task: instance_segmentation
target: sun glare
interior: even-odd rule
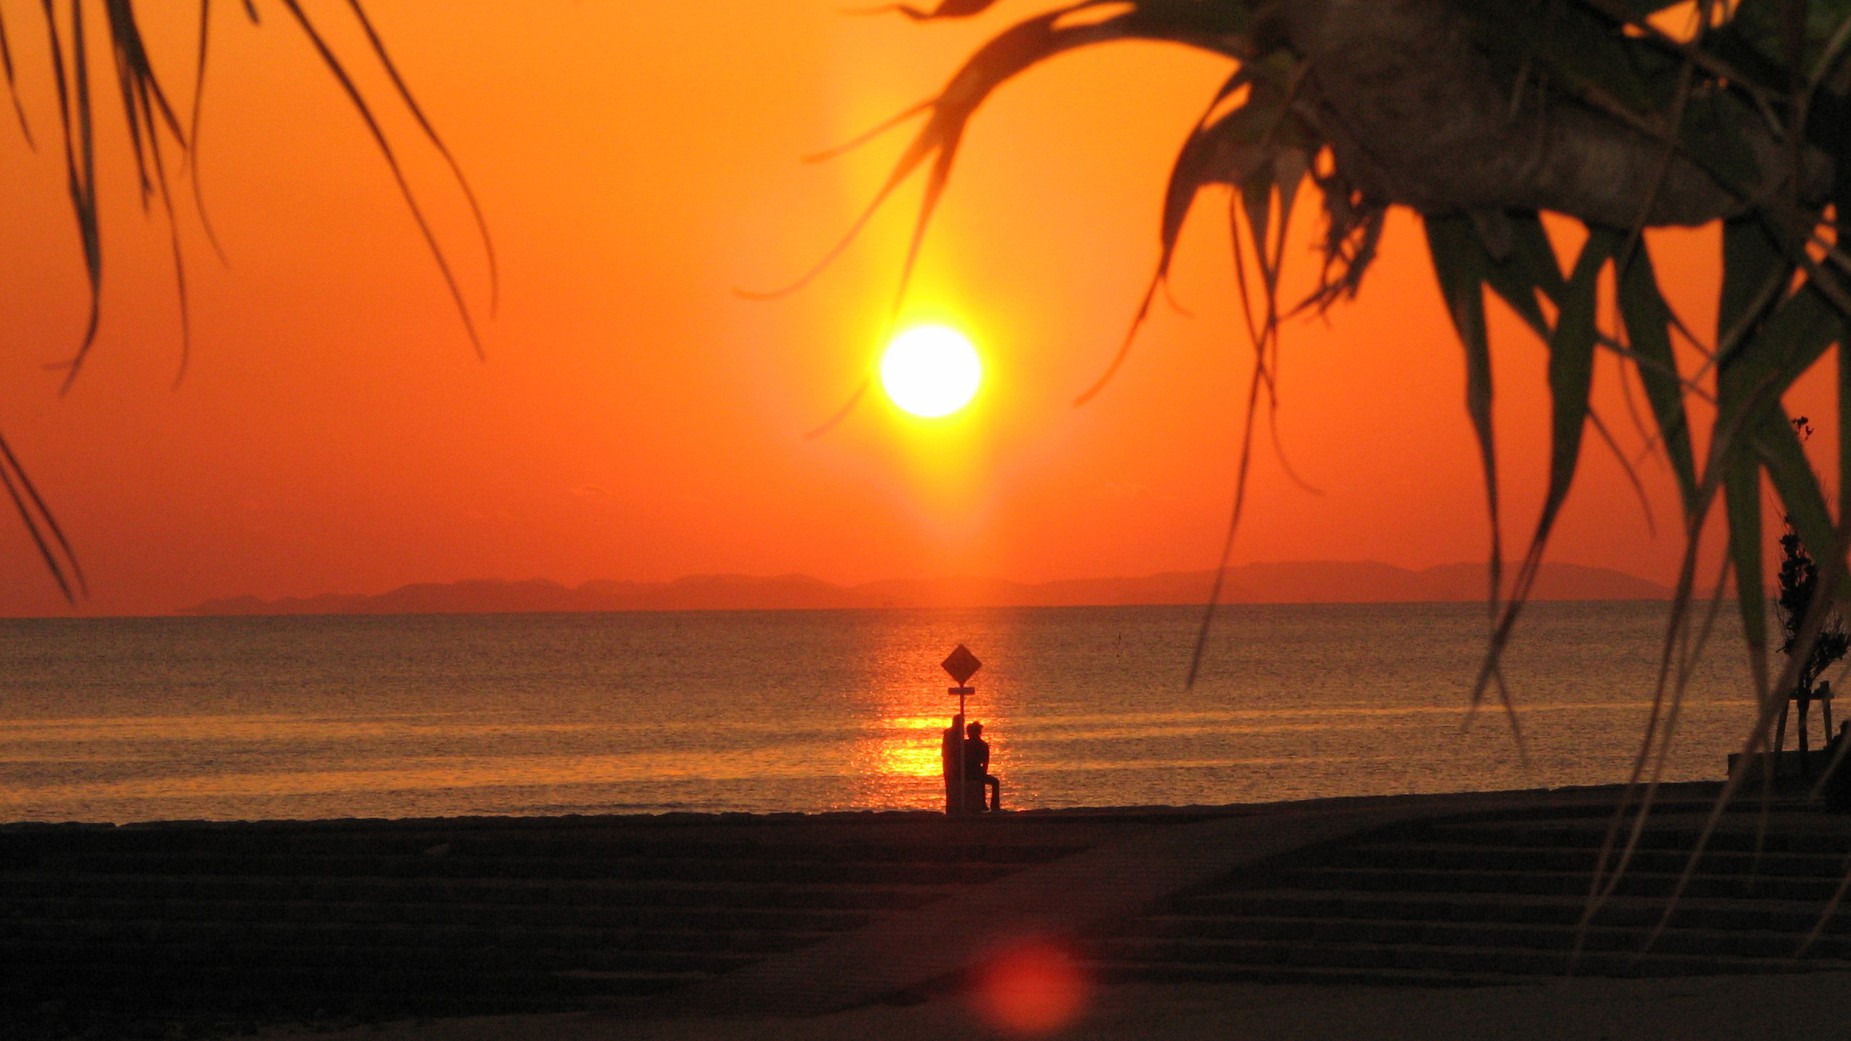
[[[1020,1037],[1039,1037],[1060,1031],[1076,1022],[1085,1011],[1088,1000],[1088,983],[1068,950],[1045,939],[1030,937],[1009,944],[978,971],[970,996],[980,1017],[1001,1033]]]
[[[897,407],[915,416],[930,418],[946,416],[961,409],[973,398],[981,382],[982,367],[977,351],[968,338],[956,330],[940,325],[921,325],[904,330],[890,341],[881,359],[880,372],[883,389]]]

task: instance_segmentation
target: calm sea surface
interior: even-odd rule
[[[984,723],[1012,807],[1206,803],[1600,783],[1624,778],[1646,725],[1667,607],[1651,603],[1533,604],[1505,665],[1529,759],[1495,703],[1468,723],[1467,696],[1485,643],[1482,605],[1235,606],[1222,610],[1197,686],[1183,689],[1199,607],[563,615],[0,621],[0,820],[145,820],[933,807],[940,803],[938,737],[955,705],[937,663],[960,641],[984,660],[970,712]],[[1666,778],[1715,777],[1748,728],[1750,695],[1736,629],[1725,616],[1688,687]]]

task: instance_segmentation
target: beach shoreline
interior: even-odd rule
[[[669,810],[652,812],[463,814],[443,815],[216,818],[181,818],[121,821],[32,819],[0,821],[0,837],[11,831],[49,828],[158,830],[358,826],[384,829],[456,824],[498,824],[526,828],[599,821],[644,821],[673,824],[768,822],[772,823],[940,820],[946,815],[938,809],[868,808],[779,811]],[[1009,808],[977,819],[1138,819],[1156,822],[1258,814],[1303,814],[1369,807],[1410,807],[1442,812],[1465,812],[1477,806],[1539,799],[1608,801],[1629,787],[1620,783],[1503,789],[1349,795],[1220,803],[1154,804]],[[1723,781],[1668,781],[1658,786],[1656,800],[1686,802],[1720,795]]]

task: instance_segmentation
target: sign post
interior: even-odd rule
[[[982,663],[961,642],[941,664],[958,685],[949,689],[948,693],[958,695],[959,707],[954,727],[958,730],[954,735],[957,750],[955,770],[956,776],[947,786],[947,813],[964,813],[968,788],[965,758],[966,741],[964,728],[967,697],[975,694],[975,688],[968,684],[969,679],[980,669]]]

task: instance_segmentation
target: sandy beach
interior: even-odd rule
[[[1851,1020],[1851,973],[1810,973],[1772,977],[1657,980],[1566,979],[1547,984],[1458,989],[1238,984],[1202,985],[1107,985],[1091,992],[1084,1012],[1072,1025],[1041,1036],[1074,1041],[1216,1038],[1238,1041],[1776,1041],[1840,1037]],[[372,1025],[313,1036],[331,1041],[800,1041],[937,1041],[944,1038],[999,1039],[1021,1037],[991,1024],[963,997],[950,996],[906,1007],[880,1006],[805,1018],[616,1020],[594,1014],[494,1017]],[[267,1040],[311,1036],[303,1027],[282,1027],[261,1033]]]
[[[1011,1038],[1458,1039],[1619,1041],[1837,1037],[1851,1018],[1846,923],[1834,918],[1804,959],[1793,954],[1837,885],[1851,833],[1845,820],[1796,803],[1726,818],[1665,937],[1639,954],[1714,786],[1671,790],[1606,918],[1597,918],[1572,976],[1561,967],[1587,888],[1579,865],[1605,822],[1614,789],[1345,800],[1261,806],[945,818],[928,814],[301,822],[4,827],[9,1017],[29,1038],[223,1035],[429,1041]],[[833,902],[903,896],[830,932],[801,932]],[[742,954],[755,917],[777,916],[794,940]],[[714,935],[732,955],[683,954],[698,935]]]

